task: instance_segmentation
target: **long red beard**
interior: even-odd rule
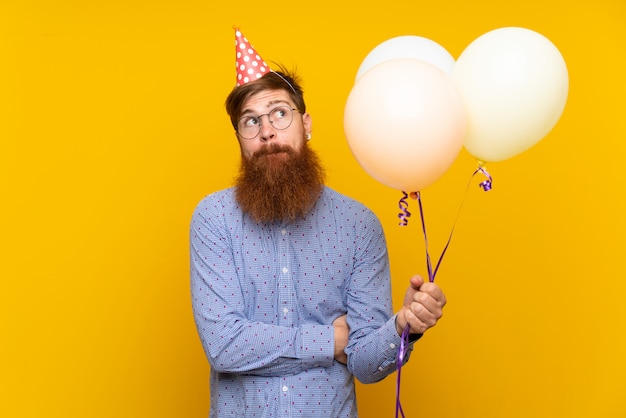
[[[239,174],[236,183],[236,198],[243,211],[249,214],[257,223],[268,223],[276,221],[291,222],[301,218],[309,212],[319,197],[323,187],[324,179],[324,171],[316,154],[305,142],[299,152],[288,146],[271,143],[263,147],[249,159],[242,157]]]

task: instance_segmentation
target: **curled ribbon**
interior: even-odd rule
[[[398,203],[399,208],[401,211],[398,215],[398,216],[400,220],[399,226],[404,226],[408,225],[408,219],[411,215],[411,214],[408,210],[408,203],[406,199],[407,199],[408,195],[406,192],[402,191],[403,196],[399,201],[399,205]]]
[[[487,191],[491,190],[493,180],[490,174],[487,172],[482,163],[479,163],[479,166],[473,174],[472,177],[479,172],[480,172],[485,176],[488,178],[479,184],[479,188],[480,187],[484,190],[482,191]]]
[[[488,178],[478,185],[485,191],[491,190],[493,181],[491,176],[484,167],[483,163],[479,161],[479,166],[471,176],[466,188],[465,195],[457,213],[456,218],[447,242],[433,271],[428,248],[428,241],[424,216],[420,192],[414,192],[410,193],[410,198],[418,200],[426,251],[426,257],[429,281],[433,283],[441,262],[449,246],[457,222],[473,177],[479,172]],[[410,326],[407,324],[404,329],[401,336],[400,346],[398,350],[396,365],[397,369],[396,402],[396,418],[405,416],[401,405],[400,398],[401,369],[409,349],[409,338]],[[408,203],[406,199],[409,195],[403,191],[403,197],[400,199],[399,206],[402,211],[398,216],[401,220],[400,226],[407,226],[410,215],[408,208]]]

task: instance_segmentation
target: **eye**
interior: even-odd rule
[[[240,123],[242,127],[247,127],[245,128],[251,127],[255,127],[257,126],[259,122],[257,118],[256,117],[248,116],[249,117],[245,117],[241,118]]]
[[[281,119],[287,116],[288,110],[284,107],[276,107],[272,112],[272,114],[273,118],[277,119]]]

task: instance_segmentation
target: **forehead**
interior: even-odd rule
[[[292,105],[291,99],[288,93],[283,90],[265,90],[251,96],[244,101],[241,108],[241,114],[264,112],[278,104],[285,104]]]

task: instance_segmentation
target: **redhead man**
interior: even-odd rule
[[[192,305],[198,332],[211,368],[210,386],[211,394],[210,417],[357,417],[355,378],[364,383],[377,382],[394,372],[405,326],[409,331],[406,341],[411,352],[414,342],[440,319],[446,299],[439,287],[416,276],[409,279],[403,305],[394,313],[386,241],[378,217],[362,204],[324,185],[324,171],[317,156],[307,143],[311,137],[312,119],[306,108],[300,83],[296,75],[281,68],[235,86],[225,102],[241,152],[240,172],[234,187],[212,193],[199,203],[193,214],[190,231]]]

